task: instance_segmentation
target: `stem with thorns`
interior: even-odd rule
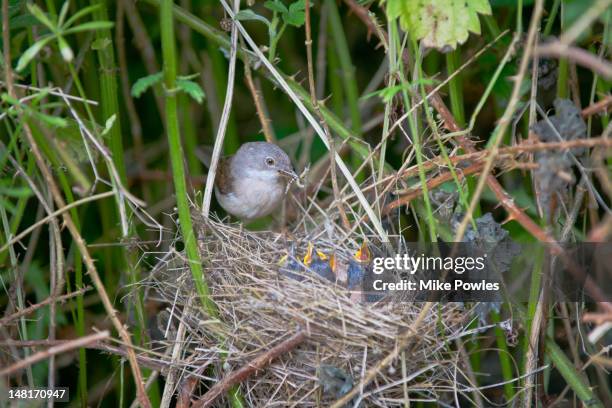
[[[319,118],[320,122],[323,126],[329,145],[330,167],[332,187],[334,196],[334,200],[341,218],[343,225],[347,230],[351,229],[350,223],[342,205],[337,179],[337,174],[336,163],[334,159],[336,151],[334,141],[326,122],[321,113],[318,100],[316,96],[316,92],[314,76],[312,50],[311,20],[310,17],[310,1],[306,0],[305,5],[305,23],[306,39],[305,43],[307,52],[308,79],[311,102],[315,112]]]

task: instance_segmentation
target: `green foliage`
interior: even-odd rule
[[[455,48],[466,41],[470,32],[480,34],[480,24],[478,14],[491,14],[491,7],[487,0],[387,0],[387,14],[390,19],[399,18],[401,27],[416,40],[421,40],[425,46],[447,51]]]
[[[7,94],[3,93],[0,99],[5,102],[11,105],[15,108],[7,111],[9,115],[13,116],[17,113],[17,109],[22,109],[27,115],[36,119],[48,125],[58,127],[65,127],[68,123],[66,119],[56,116],[46,114],[37,109],[32,108],[30,105],[22,103],[18,100],[11,97]],[[41,99],[48,94],[44,91],[39,93],[34,99],[36,101]]]
[[[32,192],[30,188],[26,186],[14,186],[12,179],[8,178],[2,178],[0,181],[0,206],[4,207],[9,213],[14,214],[16,210],[15,206],[12,205],[10,199],[26,198],[31,196]]]
[[[183,76],[178,76],[176,82],[176,90],[182,91],[186,93],[199,104],[203,102],[205,94],[200,85],[190,79],[198,76],[197,75]],[[132,85],[131,93],[134,97],[138,98],[150,88],[161,82],[163,78],[163,72],[160,72],[140,78]]]
[[[25,4],[26,4],[24,0],[9,0],[8,12],[10,29],[14,30],[26,27],[30,27],[36,24],[38,20],[25,10]],[[2,21],[2,12],[0,9],[0,21]],[[0,37],[1,39],[1,32]]]
[[[58,47],[63,58],[66,62],[71,62],[74,57],[74,53],[64,36],[81,32],[98,30],[111,28],[114,24],[108,21],[93,21],[74,26],[75,22],[80,19],[96,10],[99,6],[93,6],[87,7],[79,11],[66,20],[69,4],[67,0],[63,5],[58,18],[46,14],[40,7],[35,4],[28,4],[27,7],[31,15],[48,29],[50,33],[42,36],[23,53],[19,59],[16,69],[18,71],[23,70],[45,45],[56,39]]]
[[[132,96],[138,98],[145,92],[150,88],[160,82],[163,78],[163,72],[160,72],[140,78],[136,81],[132,87],[131,92]]]
[[[185,78],[178,77],[176,83],[176,88],[186,93],[200,105],[203,101],[205,96],[204,92],[199,85],[195,82],[188,79],[183,79]]]
[[[284,23],[297,27],[301,27],[305,22],[305,0],[299,0],[295,2],[290,4],[288,8],[279,0],[269,0],[264,3],[264,6],[275,13],[279,13],[282,18]]]
[[[388,103],[399,93],[397,92],[406,91],[412,89],[421,84],[426,85],[434,85],[438,83],[438,81],[432,79],[425,78],[416,80],[412,83],[401,84],[388,87],[369,93],[361,97],[362,100],[368,99],[375,96],[379,96],[384,103]]]

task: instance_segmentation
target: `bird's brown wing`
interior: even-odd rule
[[[233,177],[230,170],[230,164],[233,157],[226,157],[220,159],[217,171],[215,180],[215,184],[221,194],[226,195],[232,191]]]

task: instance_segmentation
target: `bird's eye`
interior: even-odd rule
[[[271,157],[267,157],[269,158],[266,158],[266,164],[269,166],[273,166],[275,164],[275,160]]]

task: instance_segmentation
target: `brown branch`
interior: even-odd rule
[[[394,209],[407,204],[412,200],[423,194],[423,189],[419,187],[412,190],[386,205],[381,213],[384,215],[388,214]],[[448,181],[453,180],[453,176],[450,171],[434,177],[427,181],[427,190],[433,189]],[[478,173],[484,167],[484,163],[480,162],[463,169],[457,168],[457,176],[461,181],[465,176]]]
[[[253,80],[251,71],[249,57],[245,54],[243,61],[244,65],[245,81],[250,92],[255,105],[257,115],[261,124],[265,139],[270,143],[275,143],[276,140],[272,126],[270,124],[271,120],[267,117],[260,92]]]
[[[582,110],[582,116],[586,118],[595,114],[603,112],[607,112],[609,105],[612,105],[612,95],[609,95],[601,100],[589,106]]]
[[[228,391],[231,387],[242,382],[251,376],[256,375],[258,371],[262,370],[270,364],[273,360],[286,353],[292,350],[303,342],[307,337],[306,332],[300,330],[296,334],[257,357],[236,371],[231,373],[208,390],[200,400],[193,404],[193,408],[201,408],[210,407],[215,400],[221,395]]]
[[[78,296],[82,294],[91,289],[92,288],[88,286],[76,291],[58,297],[56,296],[51,296],[44,300],[40,302],[18,311],[8,316],[3,317],[0,321],[0,327],[4,326],[10,322],[23,316],[30,314],[38,309],[47,305],[53,302],[62,302],[73,297]]]
[[[62,345],[72,340],[47,340],[0,340],[0,346],[19,347],[35,348],[42,347],[48,347]],[[137,353],[136,358],[140,365],[147,368],[158,371],[162,371],[172,366],[172,362],[167,362],[162,359],[153,359]],[[127,359],[128,354],[125,348],[112,346],[98,341],[82,346],[85,348],[92,350],[96,350],[117,355]]]
[[[501,204],[509,214],[508,220],[515,220],[538,240],[542,242],[550,243],[554,254],[560,256],[573,274],[578,275],[574,263],[565,253],[553,237],[545,231],[537,224],[520,208],[516,204],[513,199],[504,189],[494,175],[488,174],[486,181],[488,186],[493,192]],[[436,109],[451,132],[460,132],[461,130],[454,118],[438,94],[432,96],[431,102],[433,107]],[[612,303],[606,302],[604,297],[600,290],[589,276],[583,278],[579,276],[584,282],[585,289],[597,303],[607,311],[612,311]],[[457,140],[463,149],[469,153],[474,153],[478,151],[473,147],[473,142],[466,137],[462,135],[457,137]]]
[[[184,379],[181,383],[180,389],[177,401],[176,408],[189,408],[191,401],[191,397],[199,380],[197,377],[191,376]]]
[[[612,312],[609,312],[605,313],[585,313],[582,318],[582,321],[586,323],[595,323],[593,324],[599,325],[603,324],[607,322],[612,322]]]
[[[387,36],[385,31],[381,30],[376,24],[374,20],[370,17],[370,13],[368,9],[360,5],[354,0],[344,0],[344,2],[350,9],[366,26],[369,32],[375,34],[381,42],[385,48],[387,48],[388,40]]]
[[[548,42],[550,43],[539,44],[536,48],[536,54],[540,56],[562,58],[566,58],[576,63],[592,70],[608,80],[612,79],[612,64],[581,48],[567,45],[562,43],[559,41]]]
[[[108,338],[110,334],[107,330],[101,332],[86,336],[73,340],[65,342],[59,345],[53,346],[43,351],[38,352],[6,368],[0,369],[0,377],[9,375],[13,373],[54,355],[59,354],[74,349],[81,348],[89,344]]]

